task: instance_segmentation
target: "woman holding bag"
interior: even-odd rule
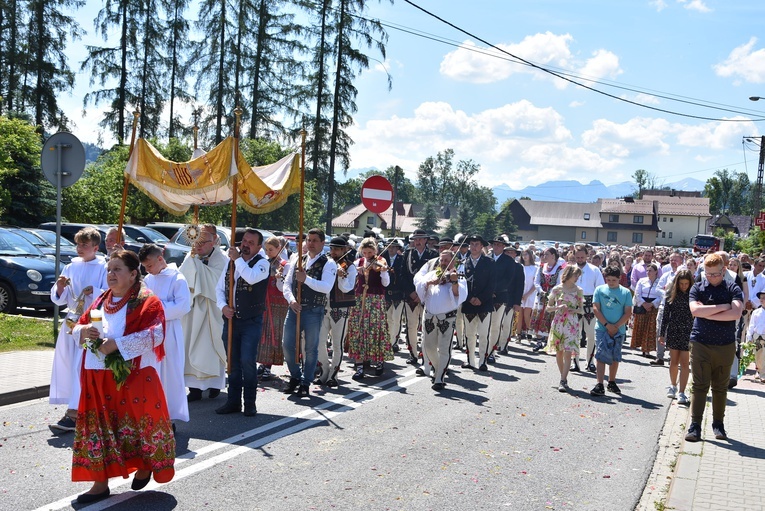
[[[642,356],[648,357],[651,351],[656,350],[656,329],[657,307],[661,299],[661,291],[658,285],[658,266],[654,263],[649,263],[647,267],[647,276],[640,279],[635,287],[634,304],[634,326],[630,345],[631,349],[641,349]]]

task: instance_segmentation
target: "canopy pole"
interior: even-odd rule
[[[299,213],[299,229],[297,243],[297,253],[298,271],[303,271],[303,256],[302,252],[304,225],[304,209],[305,187],[305,170],[306,148],[306,131],[304,127],[301,131],[301,165],[300,188]],[[296,287],[296,299],[299,308],[296,314],[296,333],[295,362],[297,363],[300,357],[301,347],[301,315],[300,306],[302,299],[301,294],[302,284],[298,283]]]
[[[117,236],[116,244],[121,245],[122,239],[122,235],[128,190],[129,181],[129,177],[127,173],[125,173],[124,178],[120,212],[118,223]],[[133,118],[131,139],[128,157],[128,161],[130,160],[135,144],[137,124],[140,113],[137,109],[133,113]]]
[[[229,250],[235,248],[236,232],[237,199],[238,195],[238,183],[239,177],[237,173],[237,177],[233,180],[232,193],[231,237]],[[228,303],[230,308],[235,309],[234,304],[235,282],[235,267],[234,262],[229,260],[229,292]],[[234,156],[238,162],[239,146],[240,119],[242,114],[242,109],[238,106],[234,109],[235,118],[234,139],[235,137]],[[228,319],[227,352],[227,373],[231,374],[231,358],[233,334],[233,317]]]

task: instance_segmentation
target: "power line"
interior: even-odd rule
[[[715,118],[704,116],[683,113],[644,104],[603,91],[587,85],[567,76],[568,75],[561,72],[554,71],[550,68],[536,64],[511,53],[462,28],[409,0],[404,0],[404,2],[458,31],[526,65],[593,92],[613,99],[640,107],[672,115],[702,120],[721,122],[745,122],[764,121],[764,117],[752,119],[737,119]],[[703,105],[697,105],[718,110],[724,110],[726,109]],[[675,101],[681,100],[671,99]]]

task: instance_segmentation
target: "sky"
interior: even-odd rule
[[[765,130],[765,101],[751,102],[749,96],[765,96],[765,40],[759,39],[765,14],[765,2],[734,0],[469,0],[415,0],[416,5],[508,53],[503,53],[402,1],[368,1],[367,17],[380,19],[388,31],[387,53],[359,76],[356,122],[348,131],[352,139],[350,176],[355,169],[399,165],[412,180],[422,160],[448,148],[454,149],[456,160],[472,160],[481,166],[476,180],[483,186],[509,185],[514,190],[552,180],[600,181],[608,185],[631,180],[635,169],[645,169],[661,183],[692,177],[704,181],[720,169],[746,173],[753,182],[757,176],[759,141],[743,143],[743,136],[759,137]],[[97,142],[98,108],[83,112],[82,97],[88,90],[88,76],[78,75],[74,93],[60,97],[63,110],[75,121],[74,133],[83,141]],[[70,51],[70,66],[76,70],[84,56],[82,44],[99,41],[89,21],[80,21],[89,34]],[[608,97],[516,61],[513,56],[565,75],[579,83],[616,97]],[[89,0],[87,8],[78,14],[80,20],[92,19],[101,4]],[[386,73],[391,74],[393,86],[388,91]]]

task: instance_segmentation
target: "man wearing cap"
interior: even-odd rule
[[[490,326],[490,343],[492,352],[489,356],[489,363],[494,361],[493,350],[505,351],[510,336],[515,312],[519,311],[523,292],[525,275],[522,268],[515,260],[515,253],[508,255],[504,249],[515,250],[506,234],[500,234],[492,243],[494,266],[494,289],[493,304],[494,310],[491,315]]]
[[[423,328],[423,355],[433,362],[434,370],[432,389],[437,391],[442,390],[445,385],[444,381],[451,355],[451,340],[458,307],[467,297],[467,285],[465,279],[459,277],[458,273],[455,269],[455,259],[451,250],[444,250],[437,259],[438,263],[433,269],[425,273],[421,271],[414,279],[418,295],[424,305]],[[422,268],[431,267],[430,262]]]
[[[427,248],[431,250],[436,251],[438,247],[439,241],[439,237],[435,235],[429,235],[428,237],[427,244]]]
[[[404,294],[406,321],[407,340],[410,356],[407,360],[407,364],[418,365],[417,347],[417,331],[422,314],[423,308],[415,289],[413,278],[428,260],[438,257],[436,252],[426,247],[428,236],[423,229],[416,229],[410,236],[410,247],[403,253],[403,266],[400,276],[402,290]]]
[[[354,289],[357,275],[357,271],[353,261],[348,257],[350,248],[346,239],[342,237],[333,237],[329,245],[329,256],[336,262],[337,270],[335,282],[329,294],[329,306],[326,310],[319,335],[318,364],[317,370],[319,374],[314,383],[324,384],[330,387],[338,386],[337,377],[342,359],[350,307],[354,307],[356,303]],[[330,336],[332,341],[332,359],[330,363],[329,358],[327,341]]]
[[[489,352],[489,332],[491,312],[493,311],[494,275],[494,260],[484,255],[483,250],[488,244],[481,235],[472,235],[465,240],[469,243],[469,254],[464,266],[465,275],[468,285],[468,295],[466,300],[462,305],[462,310],[465,334],[467,339],[467,362],[461,367],[476,369],[475,355],[476,339],[478,336],[479,348],[479,371],[486,371]]]
[[[399,339],[404,312],[404,293],[401,286],[401,280],[400,276],[403,269],[403,256],[399,254],[399,250],[404,249],[400,240],[395,239],[390,242],[387,250],[382,255],[388,265],[390,282],[386,289],[385,299],[386,305],[386,313],[392,349],[395,353],[399,351]]]

